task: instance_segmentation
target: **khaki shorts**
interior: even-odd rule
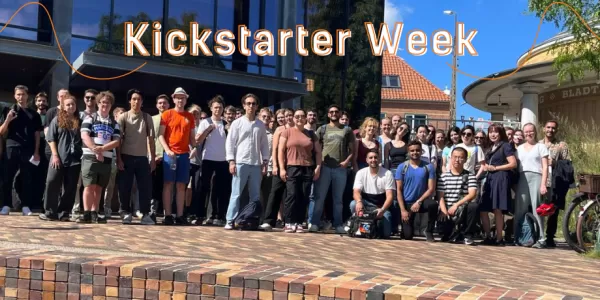
[[[104,162],[99,162],[94,155],[84,155],[82,161],[82,181],[85,188],[91,185],[100,185],[103,189],[107,187],[110,180],[111,174],[111,158],[104,158]]]

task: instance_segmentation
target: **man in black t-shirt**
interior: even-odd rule
[[[5,175],[4,180],[3,199],[2,209],[0,215],[7,215],[10,211],[10,207],[12,204],[12,186],[17,171],[19,171],[23,187],[30,187],[34,163],[38,164],[40,160],[40,135],[43,129],[40,116],[36,111],[27,107],[28,93],[28,87],[19,85],[14,88],[16,104],[9,107],[5,107],[0,115],[0,135],[6,136]],[[32,202],[32,194],[30,188],[24,188],[21,197],[23,215],[32,215],[29,207]]]

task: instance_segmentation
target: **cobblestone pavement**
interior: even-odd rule
[[[95,224],[83,225],[65,222],[44,222],[35,217],[12,216],[0,216],[0,225],[3,229],[0,238],[0,248],[33,248],[115,255],[176,257],[186,259],[204,259],[255,264],[268,264],[299,268],[366,273],[434,280],[463,284],[479,285],[594,298],[600,297],[600,261],[583,257],[564,247],[540,250],[518,247],[497,247],[457,245],[441,243],[427,243],[422,240],[407,241],[401,240],[371,240],[355,239],[333,234],[287,234],[280,232],[251,232],[227,231],[219,227],[197,226],[181,227],[123,225],[113,219],[107,224]]]

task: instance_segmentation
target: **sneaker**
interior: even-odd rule
[[[319,232],[319,227],[318,225],[310,224],[309,223],[308,230],[309,232],[314,233]]]
[[[280,228],[280,229],[285,227],[285,223],[281,220],[277,220],[276,223],[275,229],[276,228]]]
[[[151,215],[147,215],[143,216],[140,223],[143,225],[155,225],[155,223],[150,216]]]
[[[139,211],[135,211],[137,212],[135,213],[138,218],[142,219],[144,216],[144,214],[142,213],[138,210]]]
[[[332,227],[333,227],[331,222],[329,221],[324,221],[323,223],[322,230],[324,231],[328,231],[332,229]]]
[[[95,211],[91,213],[91,222],[93,223],[102,224],[106,224],[107,222],[106,218],[99,216],[97,211],[96,213]]]
[[[263,223],[260,227],[260,229],[264,230],[265,231],[272,231],[272,229],[271,225],[267,223]]]
[[[69,212],[61,212],[63,213],[59,214],[59,221],[63,222],[67,222],[70,221],[70,217]]]
[[[31,209],[30,211],[29,207],[25,206],[23,207],[22,208],[22,212],[23,216],[31,216],[32,214]]]
[[[50,213],[42,213],[38,216],[40,220],[47,221],[56,221],[58,220],[58,216],[56,214]]]
[[[169,215],[165,216],[163,221],[163,225],[174,225],[174,220],[173,216]]]
[[[337,226],[335,229],[335,233],[338,234],[345,234],[347,233],[342,226]]]
[[[546,247],[551,248],[555,248],[556,246],[556,244],[554,240],[552,239],[547,239],[546,242]]]
[[[213,225],[213,223],[215,220],[215,218],[211,216],[210,218],[206,220],[205,225]]]
[[[305,232],[304,227],[300,224],[296,226],[296,233],[303,233]]]
[[[4,206],[0,212],[0,215],[9,215],[11,209],[9,208],[11,207],[5,206]]]
[[[289,224],[289,223],[285,225],[284,232],[287,233],[293,233],[297,230],[296,229],[295,225]]]
[[[122,218],[122,223],[125,224],[131,224],[132,222],[132,215],[128,213],[126,214],[124,214]]]
[[[112,215],[112,210],[110,208],[106,208],[108,209],[105,209],[104,215],[106,219],[110,219]]]
[[[175,225],[188,225],[189,223],[187,222],[187,218],[183,216],[179,216],[175,218]]]
[[[486,237],[482,242],[483,245],[496,245],[496,241],[490,237]]]
[[[81,215],[73,213],[73,215],[72,213],[69,219],[69,221],[74,222],[78,222],[79,219]]]
[[[434,242],[435,242],[435,240],[433,235],[434,234],[430,232],[426,232],[426,241],[431,243]]]
[[[474,245],[474,243],[473,239],[469,237],[465,237],[464,240],[464,244],[467,245]]]
[[[232,230],[233,228],[233,226],[232,225],[228,223],[228,225],[227,223],[224,227],[225,230]]]
[[[541,249],[546,249],[547,247],[547,245],[545,241],[539,241],[535,243],[532,247],[532,248]]]
[[[155,224],[157,223],[156,214],[152,213],[151,215],[150,213],[150,217]]]
[[[84,212],[84,213],[78,216],[76,222],[78,223],[82,223],[87,224],[91,223],[92,219],[91,218],[91,212],[87,211],[89,212]]]

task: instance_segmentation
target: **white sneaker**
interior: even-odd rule
[[[263,223],[260,227],[262,230],[267,231],[272,231],[272,228],[270,224],[268,223]]]
[[[144,225],[155,225],[155,223],[149,215],[145,215],[147,216],[143,216],[141,220],[141,224]]]
[[[285,225],[284,232],[287,233],[294,233],[296,230],[296,226],[297,225],[288,223]]]
[[[0,212],[0,215],[9,215],[10,211],[10,207],[6,206],[4,206]]]
[[[137,212],[136,210],[136,216],[141,219],[145,216],[138,210]]]
[[[123,216],[122,223],[125,224],[131,224],[132,222],[132,216],[131,214],[127,214]]]
[[[31,216],[32,214],[31,209],[30,211],[29,207],[24,206],[23,208],[22,206],[22,212],[23,216]]]
[[[232,230],[233,228],[234,227],[230,224],[226,224],[224,227],[225,230]]]
[[[318,232],[319,231],[319,227],[318,226],[313,224],[309,224],[308,229],[309,232],[314,233]]]
[[[335,229],[335,233],[338,234],[345,234],[347,233],[342,226],[337,226]]]

